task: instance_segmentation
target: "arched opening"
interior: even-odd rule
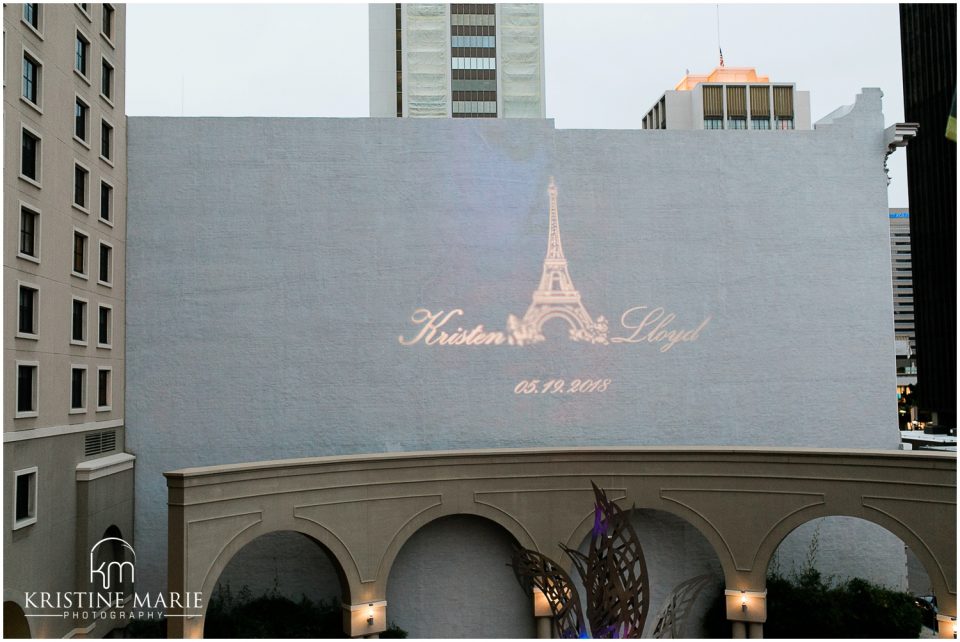
[[[653,637],[659,623],[661,631],[659,637],[686,638],[705,638],[703,619],[711,604],[723,588],[723,572],[721,563],[712,546],[698,529],[680,517],[668,512],[652,509],[634,509],[629,512],[630,522],[639,540],[646,564],[650,589],[650,603],[642,637]],[[571,574],[582,600],[586,599],[583,585],[574,569]],[[577,549],[584,554],[589,551],[590,537],[589,533]]]
[[[3,637],[7,639],[13,638],[20,639],[31,638],[29,623],[22,608],[13,601],[5,601],[3,612]]]
[[[524,593],[509,566],[515,540],[504,528],[487,519],[470,515],[454,515],[439,518],[422,527],[406,541],[393,562],[387,585],[387,620],[404,630],[413,638],[441,637],[446,638],[530,638],[535,636],[532,598]]]
[[[915,637],[914,622],[919,617],[928,628],[927,635],[934,636],[936,629],[935,613],[918,598],[931,595],[929,578],[920,563],[908,564],[908,547],[898,536],[878,524],[853,516],[828,516],[815,518],[796,527],[781,540],[767,567],[767,624],[764,632],[771,637],[780,637],[789,629],[791,637],[819,637],[815,622],[832,622],[831,637]],[[810,600],[820,600],[822,604],[817,620],[813,620],[802,613],[810,611]],[[911,586],[922,587],[923,591],[908,597]],[[804,628],[806,622],[813,628]]]
[[[234,555],[223,569],[208,600],[204,621],[204,637],[280,637],[343,637],[341,601],[347,593],[345,576],[332,554],[321,544],[311,537],[295,531],[277,531],[262,535],[247,544]]]

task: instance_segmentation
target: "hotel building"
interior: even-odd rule
[[[4,607],[4,636],[101,637],[113,626],[53,617],[24,617],[24,592],[85,590],[89,582],[87,559],[92,547],[105,536],[121,537],[132,542],[133,508],[133,456],[125,453],[124,402],[126,184],[125,59],[125,6],[121,4],[4,4],[4,282]]]

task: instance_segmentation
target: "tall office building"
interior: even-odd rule
[[[900,4],[900,17],[905,120],[919,124],[919,131],[907,152],[911,239],[913,246],[913,273],[918,371],[918,394],[921,411],[930,412],[930,418],[942,425],[956,427],[957,373],[957,269],[957,180],[957,147],[945,134],[957,83],[956,60],[956,4]]]
[[[686,74],[672,90],[666,92],[644,116],[643,129],[672,129],[677,130],[706,129],[811,130],[810,100],[809,91],[797,91],[794,83],[773,82],[766,76],[759,76],[754,68],[729,67],[717,67],[709,75]]]
[[[545,118],[543,59],[543,7],[539,4],[398,4],[371,4],[369,8],[370,90],[370,117],[434,117]]]
[[[125,4],[4,4],[4,238],[3,258],[5,327],[4,348],[4,635],[44,637],[82,636],[101,637],[117,622],[78,621],[59,616],[24,617],[38,613],[24,602],[27,591],[64,592],[88,589],[91,548],[107,535],[132,541],[133,456],[124,453],[124,367],[126,166],[125,81]]]
[[[909,211],[905,208],[891,208],[888,215],[889,219],[894,310],[894,325],[896,348],[896,360],[898,390],[906,386],[915,384],[917,380],[916,353],[916,337],[913,298],[912,265],[910,238],[910,220]]]

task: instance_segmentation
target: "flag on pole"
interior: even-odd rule
[[[724,60],[722,50],[722,48],[719,48],[719,55],[720,53],[719,59],[719,63],[720,67],[724,67]]]

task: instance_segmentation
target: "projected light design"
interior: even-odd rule
[[[513,315],[508,316],[508,329],[514,342],[518,345],[537,343],[545,339],[542,330],[544,324],[554,318],[561,318],[569,324],[569,338],[574,341],[607,344],[608,323],[602,315],[594,321],[582,303],[580,294],[573,285],[563,251],[560,233],[556,184],[551,176],[549,187],[549,226],[547,251],[539,284],[533,295],[531,304],[521,320]]]
[[[660,352],[667,352],[679,344],[696,342],[713,317],[709,314],[697,325],[687,324],[678,328],[677,314],[662,306],[638,305],[626,309],[620,316],[620,325],[615,336],[609,336],[610,326],[605,316],[592,317],[584,305],[580,293],[573,284],[563,250],[559,224],[557,187],[551,176],[549,190],[548,244],[539,283],[533,293],[531,302],[522,318],[509,313],[506,329],[489,329],[482,324],[468,324],[464,322],[465,312],[461,307],[433,310],[424,307],[416,308],[409,319],[416,329],[412,335],[397,337],[402,346],[419,345],[437,347],[529,346],[545,341],[543,327],[549,320],[560,318],[568,325],[568,338],[572,341],[599,345],[622,344],[641,344],[657,346]]]

